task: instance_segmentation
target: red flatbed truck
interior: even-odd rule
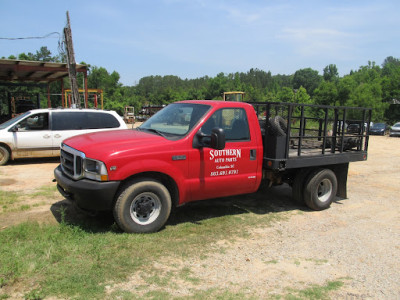
[[[58,189],[62,195],[84,210],[97,211],[113,211],[115,220],[124,232],[146,233],[160,230],[169,218],[171,208],[194,201],[256,192],[261,184],[274,185],[286,183],[292,186],[293,198],[315,210],[327,209],[336,196],[345,198],[349,162],[367,160],[368,128],[371,117],[371,109],[296,104],[292,103],[253,103],[193,100],[172,103],[135,129],[81,135],[65,140],[62,145],[61,163],[54,171]],[[360,123],[360,132],[346,134],[346,123]]]

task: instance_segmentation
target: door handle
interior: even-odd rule
[[[250,152],[250,160],[256,160],[256,155],[257,157],[256,152],[257,152],[256,149],[251,149]]]
[[[54,138],[61,138],[61,135],[60,134],[56,134],[55,133]]]
[[[47,139],[51,137],[50,135],[46,134],[42,137],[46,139]]]

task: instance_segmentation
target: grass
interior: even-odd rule
[[[3,212],[9,210],[10,207],[14,206],[15,203],[19,202],[20,197],[20,193],[9,191],[11,192],[1,191],[0,189],[0,206]]]
[[[108,216],[95,219],[87,217],[77,220],[62,206],[59,211],[59,225],[26,223],[0,230],[0,281],[3,287],[0,291],[0,298],[5,296],[7,291],[19,286],[32,287],[24,291],[28,300],[36,295],[61,297],[81,299],[105,297],[105,286],[111,282],[125,281],[132,273],[139,272],[145,274],[146,284],[155,286],[161,289],[170,285],[172,277],[195,286],[199,279],[193,276],[189,268],[177,269],[159,275],[155,270],[152,263],[173,257],[180,260],[192,257],[206,257],[210,251],[224,251],[213,245],[218,239],[232,240],[249,235],[247,229],[257,226],[265,226],[275,221],[287,218],[287,212],[275,212],[265,204],[257,209],[249,205],[245,206],[240,203],[242,199],[238,197],[233,203],[224,202],[220,205],[194,205],[181,208],[171,218],[166,228],[158,233],[145,235],[122,233]],[[40,195],[53,191],[40,191]]]
[[[0,299],[11,297],[15,291],[22,293],[25,299],[42,299],[47,297],[82,299],[188,299],[170,292],[182,285],[188,288],[192,299],[257,299],[255,292],[243,286],[238,292],[227,289],[215,289],[201,290],[194,288],[201,282],[188,267],[173,262],[168,268],[168,261],[178,262],[196,257],[204,259],[213,252],[223,253],[230,241],[250,236],[248,230],[260,226],[269,226],[271,223],[287,219],[290,215],[287,210],[275,209],[273,203],[266,201],[262,195],[254,194],[246,196],[230,197],[228,201],[201,202],[179,208],[171,217],[165,229],[154,234],[127,234],[121,232],[110,217],[106,215],[95,218],[78,216],[68,208],[60,206],[56,218],[60,224],[50,224],[24,223],[0,231]],[[292,290],[281,297],[298,297],[293,299],[319,299],[328,293],[329,289],[340,286],[331,284],[326,287],[313,286],[305,290],[296,291]],[[115,284],[132,281],[131,276],[136,276],[141,282],[134,282],[135,286],[126,289]],[[37,192],[36,197],[53,194],[52,189],[44,189]],[[228,241],[219,247],[215,242],[221,240]],[[157,261],[162,267],[154,266]],[[268,265],[277,261],[267,261]],[[317,298],[307,298],[309,294]]]
[[[58,195],[57,187],[55,185],[51,185],[49,186],[45,186],[41,187],[30,196],[36,198],[40,197],[49,198],[55,196],[53,195]]]
[[[326,283],[326,284],[322,286],[314,285],[310,287],[304,289],[298,290],[291,290],[288,295],[287,295],[283,298],[287,300],[306,299],[330,299],[329,294],[329,292],[336,290],[337,290],[342,287],[344,283],[341,281],[330,281]]]
[[[11,212],[25,211],[29,210],[33,207],[37,207],[46,203],[44,201],[30,205],[23,203],[28,198],[41,198],[45,199],[52,198],[56,195],[57,191],[56,187],[52,185],[53,186],[44,186],[40,188],[36,191],[32,193],[28,194],[28,195],[20,191],[17,192],[13,191],[4,191],[0,190],[0,213]]]

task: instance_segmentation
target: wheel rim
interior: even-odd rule
[[[332,189],[333,187],[331,181],[327,179],[323,179],[320,183],[318,187],[317,194],[318,200],[321,202],[327,202],[330,198],[332,193]]]
[[[142,225],[146,225],[151,223],[159,217],[161,209],[161,202],[157,195],[153,193],[145,192],[147,193],[142,193],[136,196],[132,202],[130,208],[130,214],[132,219],[137,223]]]

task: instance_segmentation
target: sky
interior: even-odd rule
[[[106,68],[108,72],[118,71],[121,84],[129,86],[137,84],[142,77],[154,75],[173,75],[189,79],[207,76],[213,77],[220,73],[248,72],[253,67],[275,74],[292,75],[299,69],[310,68],[317,70],[322,76],[324,67],[335,63],[341,76],[368,64],[369,60],[380,66],[387,56],[400,57],[400,0],[273,0],[114,0],[70,0],[66,1],[52,0],[0,0],[0,38],[42,37],[53,32],[59,32],[61,36],[66,23],[66,12],[69,12],[76,63],[84,62],[93,66]],[[35,52],[45,45],[54,55],[58,54],[59,35],[53,34],[44,39],[0,40],[0,57]]]

